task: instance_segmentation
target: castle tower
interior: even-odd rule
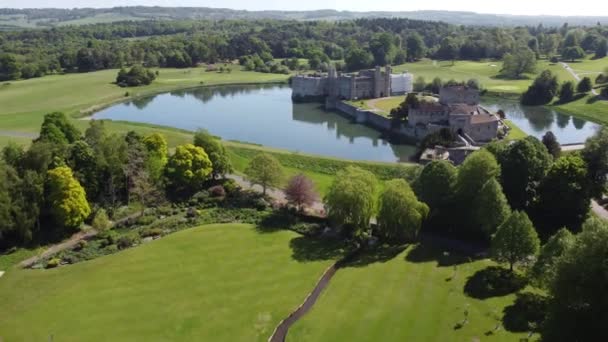
[[[389,97],[387,96],[391,96],[391,81],[392,67],[389,65],[388,64],[385,68],[384,83],[384,96]]]
[[[378,98],[382,96],[383,94],[383,84],[381,76],[381,68],[380,66],[376,66],[374,71],[373,86],[373,96],[374,98]]]

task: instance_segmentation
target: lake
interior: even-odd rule
[[[291,100],[291,89],[286,85],[227,86],[205,87],[162,94],[118,104],[96,113],[92,118],[140,122],[192,130],[204,128],[226,140],[233,140],[258,144],[299,152],[347,159],[392,162],[407,162],[416,151],[415,146],[393,144],[382,138],[379,132],[366,126],[354,123],[337,113],[325,111],[322,105],[314,103],[294,104]],[[505,110],[508,118],[529,134],[540,137],[548,130],[552,130],[561,143],[581,142],[595,131],[597,125],[541,108],[525,108],[514,102],[484,99],[483,104],[489,108]]]

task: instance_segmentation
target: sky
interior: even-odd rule
[[[431,1],[409,0],[374,0],[370,1],[352,0],[308,0],[304,1],[276,0],[52,0],[0,0],[0,8],[32,8],[55,7],[63,8],[84,7],[97,7],[132,6],[139,5],[177,7],[182,6],[207,7],[215,7],[252,10],[302,10],[331,9],[357,11],[398,11],[431,10],[469,11],[481,13],[512,14],[521,15],[599,16],[608,16],[608,0],[585,0],[580,3],[570,0],[435,0]]]

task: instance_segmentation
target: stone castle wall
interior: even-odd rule
[[[440,97],[439,102],[442,104],[447,104],[462,103],[472,105],[479,105],[480,99],[479,90],[466,87],[462,86],[463,87],[444,87],[440,89]]]

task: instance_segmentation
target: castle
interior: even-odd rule
[[[486,109],[479,105],[479,90],[465,86],[460,85],[444,87],[440,89],[439,101],[435,102],[424,102],[415,108],[410,107],[408,117],[408,125],[415,127],[423,127],[430,131],[437,131],[443,128],[448,128],[454,132],[465,137],[472,142],[487,142],[497,137],[501,124],[500,120],[496,114],[490,112]]]
[[[337,101],[346,100],[377,98],[398,95],[403,95],[413,90],[413,75],[408,73],[392,74],[392,67],[386,66],[384,71],[378,66],[374,69],[361,71],[355,74],[345,74],[337,73],[334,68],[330,68],[327,74],[317,75],[297,75],[292,78],[292,98],[296,101],[303,101],[311,99],[325,99],[327,108],[335,108]]]

